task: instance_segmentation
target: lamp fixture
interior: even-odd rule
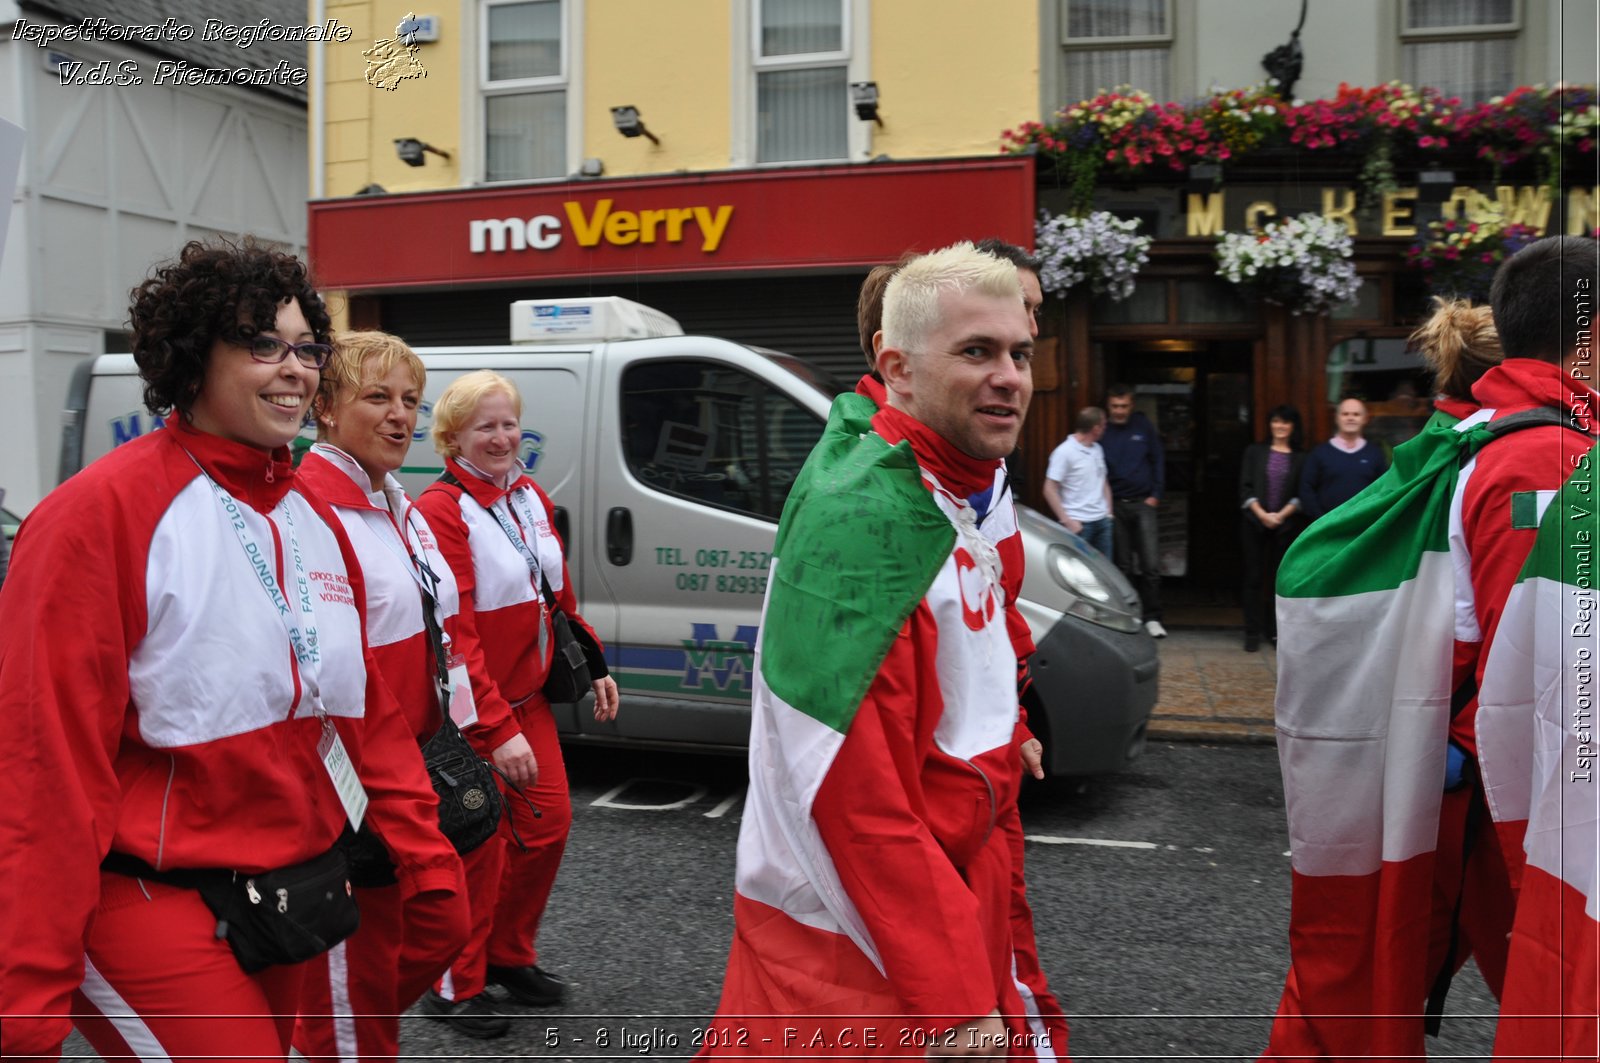
[[[1456,176],[1453,171],[1439,168],[1431,168],[1418,172],[1418,202],[1428,204],[1441,204],[1449,200],[1456,183]]]
[[[409,166],[420,167],[425,164],[425,153],[431,153],[446,159],[451,157],[449,153],[415,138],[398,138],[393,141],[398,158]]]
[[[644,136],[655,145],[660,146],[660,140],[647,129],[640,116],[636,106],[617,106],[611,108],[614,125],[623,136],[630,138]]]
[[[878,112],[879,104],[879,91],[876,81],[850,82],[850,96],[857,118],[864,121],[874,121],[882,128],[883,122]]]
[[[590,178],[597,178],[603,176],[605,171],[603,160],[597,157],[587,157],[582,160],[578,173],[579,177]]]

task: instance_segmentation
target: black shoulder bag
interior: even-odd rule
[[[537,579],[542,599],[551,616],[554,641],[552,660],[541,691],[550,703],[567,703],[579,701],[592,689],[594,678],[608,674],[602,655],[581,625],[574,624],[557,604],[548,581],[532,551],[503,513],[492,507],[487,507],[505,534],[524,559],[532,576]],[[444,483],[461,486],[459,479],[447,471],[438,479]]]
[[[422,595],[424,620],[434,658],[442,719],[439,729],[421,747],[424,764],[437,797],[440,831],[462,856],[484,844],[495,834],[504,811],[502,796],[494,780],[498,774],[538,817],[543,814],[499,768],[479,755],[450,716],[449,666],[436,609],[436,598],[425,582],[437,583],[437,576],[410,551],[409,543],[405,543],[413,564],[423,576]],[[363,887],[393,884],[396,880],[393,864],[383,843],[370,828],[365,827],[355,835],[349,851],[352,881]],[[513,840],[525,852],[526,847],[512,827]]]

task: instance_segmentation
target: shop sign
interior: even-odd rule
[[[1478,221],[1500,216],[1508,223],[1529,225],[1541,235],[1548,235],[1553,206],[1550,187],[1497,185],[1487,192],[1467,186],[1457,186],[1441,206],[1441,218]],[[1323,216],[1343,223],[1353,235],[1379,235],[1387,237],[1416,237],[1419,231],[1417,217],[1418,191],[1415,187],[1398,189],[1385,193],[1375,211],[1364,212],[1359,220],[1356,191],[1346,187],[1324,187],[1320,189],[1320,210]],[[1258,232],[1263,225],[1300,210],[1282,210],[1272,199],[1255,199],[1243,204],[1242,214],[1234,215],[1244,197],[1235,197],[1230,204],[1227,191],[1187,194],[1185,216],[1185,236],[1214,236],[1232,226]],[[1566,232],[1574,236],[1592,232],[1600,222],[1600,188],[1573,187],[1567,191]]]
[[[369,291],[469,283],[494,284],[586,277],[861,269],[898,259],[903,252],[992,236],[1031,247],[1035,209],[1035,176],[1031,157],[1007,157],[764,169],[711,174],[566,181],[319,201],[310,203],[309,255],[321,286]]]

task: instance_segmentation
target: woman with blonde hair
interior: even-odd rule
[[[520,802],[510,803],[510,822],[527,848],[488,845],[467,858],[468,890],[474,925],[471,941],[424,1005],[436,1017],[450,1021],[473,1008],[487,983],[499,985],[515,1003],[548,1007],[564,1000],[565,983],[539,966],[535,938],[563,854],[572,816],[567,780],[550,704],[544,692],[555,658],[558,610],[569,620],[592,679],[596,720],[614,719],[618,704],[617,685],[608,673],[598,638],[580,616],[549,498],[525,472],[520,457],[522,399],[510,379],[482,369],[454,379],[434,404],[432,438],[447,471],[418,500],[458,581],[462,624],[478,635],[494,695],[509,703],[537,761],[537,782],[526,792],[543,815],[538,819]]]
[[[359,559],[367,584],[369,647],[386,684],[395,695],[417,744],[409,752],[420,762],[420,747],[439,734],[446,710],[517,786],[532,784],[535,759],[510,710],[488,682],[477,642],[460,624],[457,583],[425,519],[395,479],[413,440],[427,374],[419,357],[399,338],[376,330],[337,334],[314,404],[318,441],[303,460],[298,476],[333,507]],[[406,897],[385,869],[381,848],[365,881],[355,881],[362,919],[359,931],[325,958],[311,965],[294,1046],[308,1058],[391,1059],[398,1053],[399,1015],[418,999],[456,956],[469,930],[464,917],[456,933],[439,927],[437,913]],[[464,1022],[483,1036],[509,1029],[504,1016],[476,1016]],[[439,681],[454,670],[460,683]]]
[[[1427,321],[1411,334],[1408,340],[1434,374],[1437,409],[1454,418],[1463,418],[1478,408],[1471,394],[1472,385],[1489,369],[1501,362],[1504,357],[1490,306],[1475,306],[1468,300],[1433,296],[1434,311]]]

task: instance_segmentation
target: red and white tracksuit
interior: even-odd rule
[[[360,561],[367,592],[367,637],[373,660],[398,701],[416,742],[409,753],[420,761],[420,745],[433,736],[442,723],[435,654],[424,619],[420,578],[428,581],[448,643],[446,653],[463,655],[472,681],[479,723],[469,731],[486,754],[519,732],[513,716],[484,673],[482,654],[473,637],[463,637],[458,621],[459,601],[455,580],[426,521],[392,476],[381,492],[370,492],[370,479],[353,457],[325,443],[310,450],[299,469],[299,480],[333,507]],[[309,965],[294,1046],[309,1059],[370,1060],[395,1057],[399,1050],[399,1017],[454,960],[470,931],[465,903],[458,924],[443,929],[428,907],[405,902],[397,885],[357,888],[363,923],[355,934]],[[414,556],[426,570],[412,566]]]
[[[465,858],[474,922],[471,941],[437,988],[446,999],[466,1000],[483,991],[486,965],[521,967],[537,963],[535,939],[560,863],[571,823],[571,808],[563,759],[550,706],[541,692],[553,653],[552,619],[522,553],[513,545],[488,507],[498,505],[508,516],[541,567],[557,604],[573,623],[589,628],[579,617],[549,499],[530,477],[520,475],[507,489],[490,483],[456,460],[446,459],[445,467],[461,481],[461,486],[435,482],[417,499],[456,578],[460,601],[459,627],[480,643],[488,674],[500,696],[512,707],[538,763],[538,779],[526,793],[543,815],[535,819],[523,802],[509,799],[510,819],[528,850],[523,853],[502,829],[503,846],[487,845]]]
[[[50,494],[24,524],[0,602],[0,715],[9,721],[0,736],[0,956],[0,1051],[8,1058],[56,1056],[72,1015],[104,1056],[182,1060],[219,1055],[284,1056],[305,965],[244,975],[196,892],[100,871],[100,861],[113,849],[162,869],[211,868],[262,871],[302,862],[333,847],[347,819],[317,749],[321,730],[287,631],[259,576],[269,570],[291,602],[314,608],[320,696],[371,801],[366,815],[394,851],[403,896],[426,895],[443,909],[460,903],[461,862],[437,829],[435,798],[415,753],[414,737],[364,650],[364,585],[344,530],[324,502],[299,490],[286,448],[265,452],[191,429],[176,417],[165,428],[116,449]],[[257,568],[201,469],[238,501],[238,521],[259,552]]]
[[[1461,469],[1451,515],[1451,551],[1458,571],[1454,683],[1458,686],[1469,679],[1480,685],[1508,596],[1537,537],[1537,521],[1512,519],[1515,495],[1531,495],[1540,514],[1594,442],[1583,434],[1557,425],[1516,431],[1485,447]],[[1463,963],[1470,954],[1496,998],[1502,998],[1508,944],[1525,857],[1522,840],[1527,820],[1494,823],[1484,809],[1468,839],[1469,808],[1475,803],[1483,810],[1482,787],[1471,787],[1444,794],[1435,863],[1435,902],[1429,970],[1443,964],[1458,901],[1460,910],[1456,962]],[[1550,363],[1529,359],[1508,359],[1488,371],[1471,389],[1479,410],[1455,409],[1466,418],[1496,419],[1541,406],[1569,412],[1579,403],[1592,410],[1590,389]],[[1480,742],[1496,740],[1480,733],[1475,695],[1450,722],[1450,739],[1476,756]]]

